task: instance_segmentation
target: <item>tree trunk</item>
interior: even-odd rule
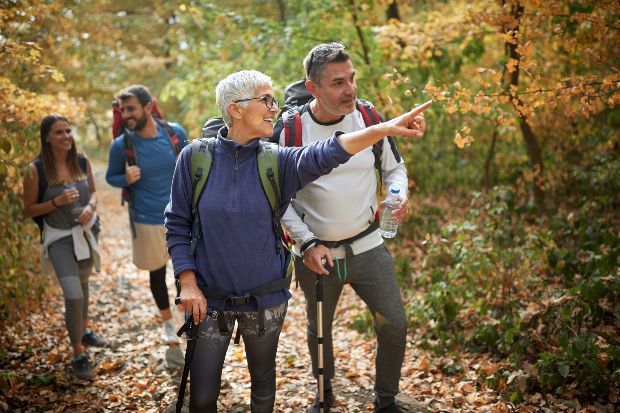
[[[490,175],[490,171],[492,162],[494,157],[494,153],[497,139],[498,131],[498,123],[496,123],[494,129],[492,137],[491,145],[489,147],[485,161],[484,168],[483,187],[488,190],[492,185]]]
[[[398,20],[399,21],[401,20],[398,7],[396,0],[393,0],[389,5],[386,13],[387,19],[387,20],[394,19]]]
[[[97,141],[100,147],[103,144],[99,126],[98,126],[96,118],[93,115],[89,110],[86,114],[95,129],[95,136]]]
[[[522,134],[530,160],[534,174],[533,179],[533,189],[535,201],[539,208],[544,209],[545,193],[543,187],[543,169],[542,150],[531,128],[524,117],[520,115],[519,119],[519,123]]]
[[[543,169],[542,150],[533,131],[528,123],[525,117],[517,107],[523,105],[522,101],[517,97],[513,97],[512,101],[518,116],[518,120],[533,172],[533,191],[535,201],[539,208],[544,209],[545,194],[543,187]],[[506,42],[506,53],[510,59],[514,59],[518,62],[519,58],[517,51],[517,44]],[[518,63],[510,75],[510,79],[509,86],[518,86],[520,69]],[[524,12],[524,7],[517,1],[512,10],[512,15],[519,22]],[[511,31],[518,32],[519,28],[518,22],[515,27],[504,27],[504,32],[507,33]]]
[[[362,56],[365,64],[370,67],[371,63],[369,53],[369,47],[364,36],[356,5],[354,0],[349,0],[350,9],[358,38],[362,47]],[[371,76],[373,84],[376,90],[380,90],[380,86],[376,77],[375,76]],[[381,106],[386,106],[388,102],[379,96],[377,98]]]
[[[286,7],[285,0],[278,0],[278,7],[280,16],[280,20],[283,26],[287,25],[286,24]]]
[[[362,30],[357,11],[355,0],[349,0],[349,5],[350,3],[352,15],[357,34],[361,44],[362,48],[364,62],[368,65],[370,65],[369,52]]]

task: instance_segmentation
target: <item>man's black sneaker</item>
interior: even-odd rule
[[[410,410],[402,405],[397,401],[393,402],[393,403],[383,407],[379,407],[377,402],[375,400],[375,404],[374,411],[376,413],[408,413],[411,411]]]
[[[331,390],[326,390],[324,396],[324,404],[323,413],[330,413],[331,407],[333,403],[333,394]],[[306,413],[320,413],[319,406],[319,395],[317,392],[315,399],[308,409]]]
[[[87,356],[84,353],[75,358],[72,360],[71,365],[75,377],[81,380],[88,380],[92,379],[93,375],[91,366]]]
[[[82,335],[81,340],[82,344],[94,347],[104,347],[106,343],[104,339],[99,335],[95,333],[89,328],[87,328]]]

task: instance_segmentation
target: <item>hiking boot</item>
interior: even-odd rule
[[[330,413],[331,408],[333,405],[333,394],[331,390],[325,390],[324,399],[324,404],[323,413]],[[318,393],[317,393],[313,402],[308,409],[306,413],[320,413],[319,406],[319,400],[320,398]]]
[[[402,404],[395,400],[394,402],[388,405],[380,408],[376,400],[374,410],[375,413],[407,413],[411,411],[409,408],[403,406]]]
[[[74,374],[77,379],[82,380],[88,380],[92,379],[93,375],[91,365],[86,354],[83,353],[77,357],[72,359],[71,366]]]
[[[172,344],[178,344],[177,330],[172,319],[168,319],[163,324],[161,337],[164,343],[169,345]]]
[[[99,335],[93,332],[90,328],[86,328],[81,338],[81,342],[82,344],[94,347],[104,347],[106,344],[105,340]]]

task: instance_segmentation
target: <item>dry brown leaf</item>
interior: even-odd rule
[[[419,362],[417,367],[419,370],[428,371],[431,369],[431,364],[430,360],[426,357],[423,357]]]

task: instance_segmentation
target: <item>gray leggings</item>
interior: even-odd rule
[[[367,305],[372,313],[377,340],[376,376],[375,391],[378,397],[391,400],[398,392],[401,368],[403,363],[406,343],[406,320],[401,296],[394,271],[393,260],[384,244],[358,255],[352,255],[349,250],[346,260],[339,260],[324,279],[323,324],[324,342],[324,365],[325,379],[328,381],[334,377],[334,362],[332,332],[332,324],[337,304],[344,285],[338,278],[338,264],[341,277],[344,277],[344,265],[346,265],[347,282]],[[301,259],[296,259],[295,264],[295,273],[306,299],[306,309],[308,320],[307,339],[312,362],[313,375],[318,378],[316,278],[316,273],[310,271],[303,263]]]
[[[48,248],[48,253],[63,292],[65,303],[65,321],[71,343],[73,345],[80,343],[85,321],[88,319],[88,303],[89,297],[88,284],[89,276],[92,270],[93,263],[91,259],[78,262],[75,257],[73,249],[73,242],[71,237],[65,237],[51,244]]]
[[[265,335],[258,336],[258,312],[238,312],[224,311],[229,331],[233,331],[234,322],[236,319],[242,335],[251,379],[251,413],[272,413],[275,400],[275,360],[279,337],[287,310],[287,303],[265,310]],[[222,370],[231,335],[224,336],[220,335],[217,321],[208,316],[199,326],[199,335],[190,371],[190,413],[208,413],[217,412],[217,401],[220,391]]]

